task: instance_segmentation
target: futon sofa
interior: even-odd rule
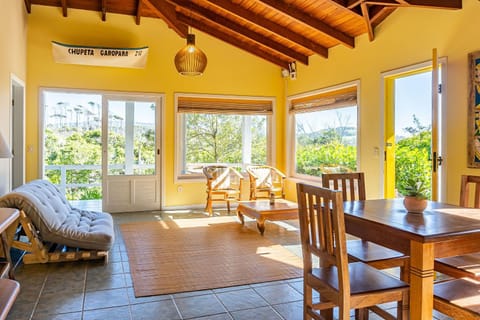
[[[33,251],[34,257],[27,258],[31,263],[87,259],[93,259],[103,257],[108,257],[108,250],[112,247],[114,240],[114,227],[112,217],[109,213],[84,210],[72,207],[65,197],[56,186],[46,180],[34,180],[15,189],[0,198],[0,207],[18,208],[21,212],[20,222],[30,243],[25,244],[15,240],[12,246],[29,251]],[[60,248],[52,251],[52,246]]]

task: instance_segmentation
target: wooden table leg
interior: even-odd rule
[[[422,243],[411,241],[410,246],[410,320],[432,319],[433,315],[433,289],[434,273],[434,244],[430,243]]]
[[[244,225],[244,223],[245,223],[243,214],[239,211],[237,211],[237,216],[239,219],[242,225]]]
[[[261,235],[263,236],[265,229],[265,219],[259,218],[257,220],[257,227],[260,232]]]

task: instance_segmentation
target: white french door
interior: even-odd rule
[[[442,129],[444,125],[442,117],[442,81],[445,77],[446,65],[444,60],[438,61],[435,56],[435,63],[425,63],[388,72],[383,75],[385,94],[385,118],[384,195],[387,199],[398,196],[397,185],[399,180],[408,178],[423,173],[430,188],[430,195],[432,200],[441,200],[445,192],[442,176],[445,171],[442,167]]]
[[[126,212],[150,210],[159,210],[161,206],[160,159],[160,132],[159,128],[160,118],[161,98],[157,96],[137,95],[119,95],[109,94],[103,96],[102,137],[102,170],[103,210],[109,212]]]

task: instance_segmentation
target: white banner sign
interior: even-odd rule
[[[72,45],[63,44],[58,42],[52,41],[52,50],[54,61],[58,63],[75,64],[101,66],[133,68],[144,68],[146,63],[148,52],[148,47],[134,48],[118,48],[96,47],[92,47]]]

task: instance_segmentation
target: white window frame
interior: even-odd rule
[[[290,178],[302,180],[307,180],[317,182],[321,182],[321,177],[319,177],[303,174],[296,173],[296,131],[295,114],[289,110],[291,109],[292,101],[299,99],[326,93],[350,87],[356,87],[357,105],[357,126],[356,161],[357,171],[360,171],[360,92],[360,80],[356,80],[344,83],[324,88],[306,92],[290,96],[287,97],[286,105],[287,123],[287,156],[286,160],[287,164],[287,173]]]
[[[267,119],[267,164],[275,166],[275,150],[275,135],[276,101],[275,97],[247,96],[225,95],[202,94],[182,93],[174,93],[175,113],[176,122],[175,129],[175,162],[174,183],[197,182],[203,182],[206,178],[201,174],[183,174],[182,171],[185,145],[183,143],[185,135],[184,124],[184,114],[178,111],[178,101],[180,97],[203,98],[217,99],[260,100],[271,101],[273,111],[271,115],[266,115]]]

